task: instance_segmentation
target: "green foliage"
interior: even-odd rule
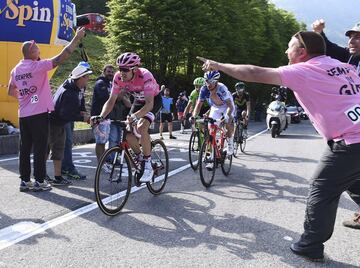
[[[106,29],[109,34],[106,41],[107,47],[107,57],[113,60],[121,53],[127,51],[135,51],[141,56],[144,67],[152,71],[160,84],[165,84],[171,88],[177,93],[187,88],[190,93],[192,80],[197,76],[202,76],[201,63],[195,59],[199,55],[225,62],[254,64],[264,66],[279,66],[287,63],[285,52],[290,36],[305,26],[298,23],[292,14],[277,8],[266,0],[185,0],[181,1],[173,0],[108,0],[109,11]],[[252,84],[256,98],[264,99],[269,92],[259,91],[263,86]],[[222,80],[232,90],[235,80],[223,74]]]
[[[109,10],[107,6],[106,5],[107,0],[98,0],[94,1],[82,0],[72,0],[72,4],[73,2],[76,6],[77,13],[78,15],[88,13],[98,13],[103,14],[105,15]]]
[[[90,103],[92,94],[92,90],[95,83],[95,79],[101,74],[103,67],[107,62],[104,56],[106,53],[106,49],[104,41],[106,37],[99,36],[92,33],[88,32],[83,40],[83,43],[89,58],[89,62],[94,74],[91,75],[89,83],[85,95],[86,101],[88,108]],[[71,72],[78,64],[82,60],[80,55],[80,51],[78,48],[65,63],[61,65],[57,68],[55,73],[51,79],[50,82],[53,92],[66,80]]]

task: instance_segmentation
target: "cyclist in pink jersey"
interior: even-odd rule
[[[111,94],[108,100],[104,105],[100,115],[92,117],[92,122],[102,121],[111,111],[119,97],[121,99],[124,94],[130,93],[135,98],[131,108],[128,120],[134,127],[136,135],[131,134],[127,135],[127,139],[131,147],[138,156],[139,160],[143,157],[145,163],[143,177],[139,180],[142,182],[147,182],[151,180],[154,174],[151,164],[151,144],[150,135],[148,131],[150,125],[154,120],[161,107],[162,103],[161,97],[159,93],[159,86],[151,72],[144,68],[140,68],[140,57],[135,53],[131,52],[127,52],[120,55],[117,59],[117,64],[119,68],[114,77]],[[140,143],[142,147],[143,155],[141,157]],[[139,145],[138,137],[141,140]]]
[[[307,203],[303,234],[299,240],[290,246],[291,252],[306,257],[312,260],[324,260],[324,242],[330,238],[333,232],[337,208],[341,194],[345,191],[353,192],[360,188],[360,168],[358,161],[360,154],[360,78],[352,65],[325,56],[325,41],[320,34],[313,32],[298,32],[291,38],[286,51],[289,61],[289,65],[276,68],[267,68],[250,65],[239,65],[219,63],[199,57],[204,63],[203,68],[207,70],[211,69],[219,70],[238,79],[246,81],[285,86],[291,88],[300,104],[304,107],[318,132],[327,140],[327,146],[312,177]],[[359,200],[353,199],[360,206]]]

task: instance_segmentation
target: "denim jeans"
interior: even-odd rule
[[[111,148],[119,144],[120,139],[122,134],[122,127],[119,125],[115,123],[111,123],[110,125],[109,142],[109,148]],[[112,155],[108,160],[111,162],[113,159],[114,155]]]
[[[73,163],[72,156],[73,136],[74,126],[74,122],[69,122],[65,124],[64,129],[65,127],[66,138],[65,142],[64,157],[62,161],[62,171],[68,171],[70,172],[74,170],[75,168],[74,164]]]

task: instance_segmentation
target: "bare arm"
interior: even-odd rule
[[[232,114],[234,110],[234,107],[230,99],[228,99],[224,102],[226,103],[228,107],[227,110],[227,114],[228,118],[232,118]]]
[[[239,80],[250,82],[262,83],[266,84],[281,85],[281,81],[279,72],[274,68],[270,68],[262,67],[251,65],[240,65],[221,63],[200,57],[196,58],[204,62],[203,67],[204,70],[218,70],[223,72]]]
[[[184,115],[187,115],[185,114],[189,113],[190,107],[191,109],[192,102],[190,99],[184,111]]]
[[[196,117],[199,113],[203,104],[203,101],[198,100],[195,107],[193,112],[192,115],[194,117]]]
[[[81,39],[85,36],[85,28],[83,27],[79,27],[81,28],[78,28],[75,35],[71,41],[59,54],[52,58],[51,59],[53,65],[53,69],[54,68],[61,64],[70,57],[71,53],[73,53]]]
[[[8,95],[13,97],[15,98],[19,97],[17,95],[17,90],[16,86],[10,83],[9,82],[7,93]]]
[[[248,101],[247,103],[246,101],[247,109],[247,116],[250,117],[251,105],[250,101]]]

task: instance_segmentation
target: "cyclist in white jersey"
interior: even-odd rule
[[[234,150],[233,139],[234,125],[233,120],[235,113],[235,107],[232,95],[226,86],[222,83],[218,82],[221,74],[217,71],[209,71],[204,74],[205,81],[205,85],[201,87],[199,97],[196,105],[193,112],[192,116],[195,117],[197,116],[205,100],[206,100],[211,107],[210,110],[209,117],[215,119],[215,120],[223,118],[227,132],[228,143],[227,150],[228,155],[232,155]]]

